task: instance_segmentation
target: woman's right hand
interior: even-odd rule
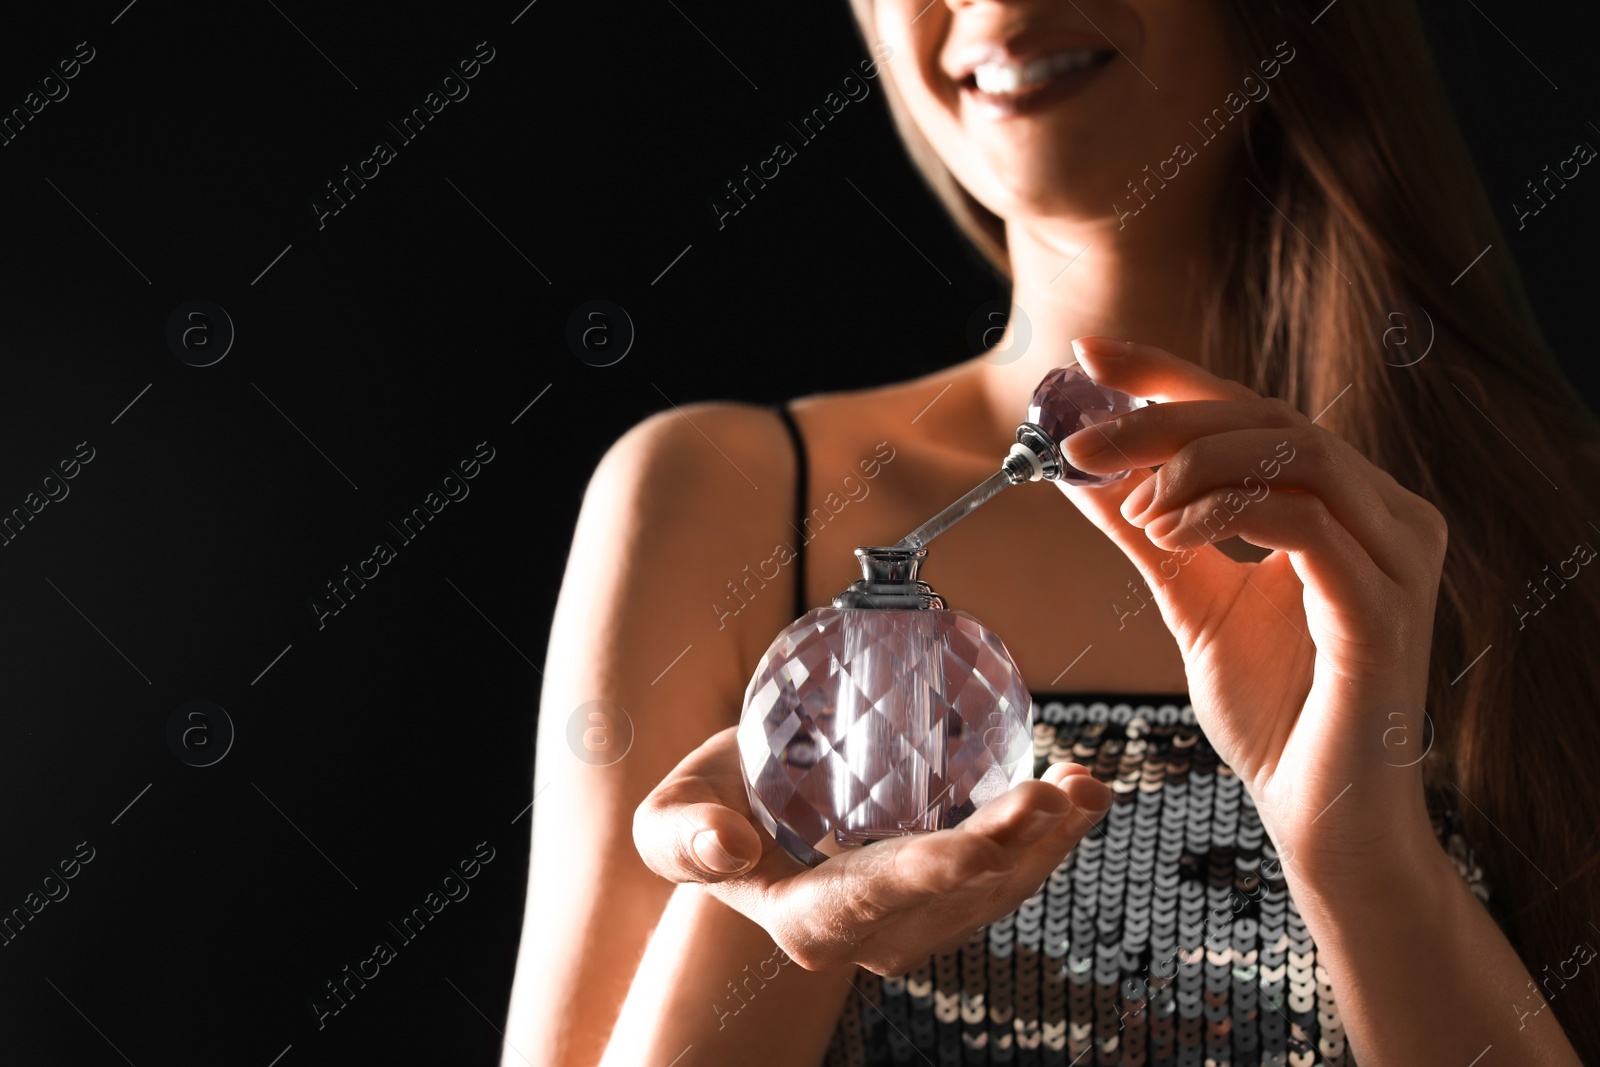
[[[733,726],[714,735],[683,759],[636,809],[633,826],[635,844],[648,867],[671,882],[701,884],[716,897],[762,927],[789,957],[809,971],[854,964],[883,976],[903,975],[933,954],[958,949],[977,928],[1009,913],[1034,894],[1067,854],[1112,805],[1112,792],[1078,763],[1057,763],[1040,779],[1023,782],[977,810],[952,829],[895,838],[848,850],[811,869],[790,857],[752,817]]]

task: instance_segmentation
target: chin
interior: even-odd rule
[[[1003,218],[1028,217],[1065,217],[1089,221],[1113,218],[1116,199],[1127,194],[1125,182],[1139,176],[1145,163],[1167,154],[1141,144],[1150,137],[1129,137],[1130,129],[1105,130],[1086,125],[1079,115],[1064,115],[1068,121],[1009,123],[998,129],[964,130],[953,122],[938,148],[956,178],[985,208]]]
[[[1053,218],[1090,222],[1114,217],[1112,206],[1118,193],[1120,178],[1103,163],[1079,154],[1073,159],[1055,159],[1033,155],[1021,155],[1007,159],[992,159],[981,175],[962,175],[961,180],[985,208],[1004,219],[1035,218]]]

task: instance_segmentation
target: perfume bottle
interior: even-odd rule
[[[1104,484],[1125,475],[1093,476],[1069,466],[1058,442],[1080,428],[1129,412],[1146,402],[1094,384],[1076,365],[1052,370],[1038,386],[1000,470],[893,546],[856,548],[863,575],[827,606],[811,610],[780,633],[764,653],[747,687],[737,736],[750,804],[755,816],[790,855],[812,867],[848,848],[895,836],[947,829],[1033,774],[1031,698],[1021,672],[998,636],[964,611],[951,609],[918,574],[931,540],[1011,484],[1047,479],[1082,485]]]
[[[748,686],[738,737],[753,812],[780,845],[799,861],[812,866],[844,849],[888,837],[947,828],[1032,774],[1031,699],[1020,672],[999,638],[966,612],[952,609],[916,574],[927,548],[864,547],[855,549],[864,574],[828,606],[814,609],[781,633],[763,657]]]

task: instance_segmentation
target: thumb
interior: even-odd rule
[[[636,811],[633,828],[635,845],[646,865],[662,877],[677,883],[716,883],[748,871],[761,856],[762,848],[758,835],[747,819],[733,810],[716,803],[674,804],[669,802],[653,804],[648,800]]]
[[[746,872],[763,856],[762,837],[742,810],[748,803],[738,769],[735,730],[730,728],[715,735],[688,755],[646,798],[636,810],[633,823],[634,844],[644,862],[661,877],[677,883],[715,883]]]

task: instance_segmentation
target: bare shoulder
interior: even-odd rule
[[[765,528],[785,515],[796,470],[793,445],[777,413],[765,405],[712,401],[684,405],[654,414],[628,430],[605,455],[594,477],[611,493],[623,488],[636,507],[659,515],[681,510],[690,502],[738,504],[739,513]],[[835,449],[856,449],[893,431],[898,441],[915,444],[916,417],[934,401],[954,410],[965,402],[965,383],[948,368],[919,378],[853,389],[802,395],[788,404],[801,427],[808,452],[823,456]],[[737,516],[729,516],[735,527],[743,525]]]
[[[625,432],[601,458],[586,492],[568,568],[614,587],[615,617],[632,613],[654,620],[639,633],[615,633],[621,642],[657,641],[669,633],[678,650],[693,642],[730,668],[729,683],[747,674],[750,646],[742,631],[773,633],[788,621],[791,592],[769,594],[734,626],[716,608],[745,566],[765,558],[786,538],[797,465],[787,431],[774,411],[759,404],[699,401],[652,414]],[[616,624],[622,630],[632,625],[625,618]]]
[[[632,488],[637,504],[664,503],[703,491],[719,492],[739,482],[754,493],[762,490],[758,474],[767,474],[769,483],[793,467],[785,454],[789,448],[784,428],[772,409],[749,403],[706,401],[677,406],[649,416],[626,431],[605,454],[593,477],[609,489]]]

